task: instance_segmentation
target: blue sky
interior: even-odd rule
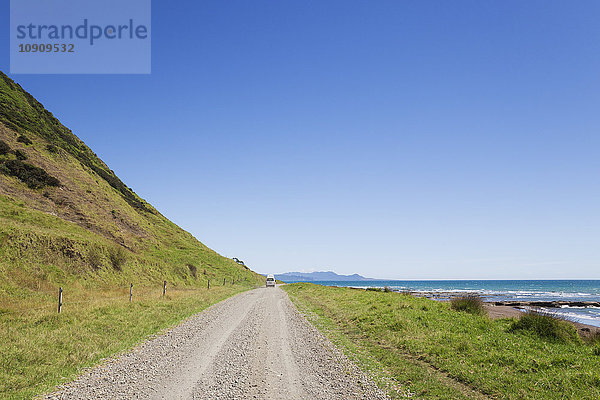
[[[256,271],[327,270],[384,278],[411,279],[469,279],[600,278],[600,40],[600,3],[596,1],[206,1],[152,2],[152,75],[11,75],[101,156],[126,183],[168,217],[225,256],[241,258]],[[0,36],[0,69],[8,72],[8,31]],[[8,26],[8,1],[1,3],[0,26]]]

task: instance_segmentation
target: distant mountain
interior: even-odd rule
[[[332,271],[318,271],[307,273],[299,272],[289,272],[281,274],[276,274],[275,278],[284,282],[301,282],[324,281],[366,281],[374,279],[364,277],[358,274],[346,275],[340,275]]]

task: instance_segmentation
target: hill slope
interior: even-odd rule
[[[0,280],[0,294],[9,295],[17,291],[23,296],[38,290],[76,282],[84,286],[121,285],[132,281],[146,286],[167,280],[174,285],[205,286],[208,279],[243,279],[254,281],[261,278],[246,268],[204,246],[191,235],[172,223],[123,183],[97,155],[29,94],[0,71]]]

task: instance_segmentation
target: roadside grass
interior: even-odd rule
[[[600,399],[600,357],[594,355],[595,348],[578,342],[563,342],[545,339],[527,330],[510,331],[515,319],[491,320],[483,315],[477,315],[451,310],[450,304],[402,294],[328,287],[302,283],[283,286],[293,302],[330,338],[369,371],[374,372],[376,381],[387,386],[393,398],[445,399],[493,398],[512,399]]]
[[[175,325],[181,321],[215,303],[252,287],[248,283],[238,285],[216,286],[209,289],[169,289],[163,298],[161,288],[136,288],[133,303],[128,303],[128,289],[105,291],[101,290],[85,291],[73,289],[65,293],[74,293],[65,297],[62,313],[58,315],[54,295],[51,302],[37,301],[42,308],[19,312],[0,312],[0,393],[0,398],[15,399],[28,399],[36,395],[50,391],[57,385],[71,380],[85,368],[98,364],[102,359],[131,348],[150,336]]]
[[[486,314],[483,301],[480,296],[476,295],[465,295],[450,299],[450,305],[453,310],[462,311],[472,314],[477,315],[482,315]]]

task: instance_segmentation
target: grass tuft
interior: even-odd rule
[[[450,303],[451,303],[451,308],[457,311],[461,311],[469,313],[475,315],[484,315],[485,313],[484,305],[483,301],[480,296],[476,295],[465,295],[459,297],[453,298]]]
[[[24,135],[20,135],[17,139],[17,143],[18,142],[22,143],[26,145],[31,145],[33,143],[28,137]]]
[[[122,271],[123,266],[127,260],[127,255],[125,251],[122,247],[110,247],[108,252],[110,263],[115,271]]]
[[[515,321],[509,328],[509,332],[530,332],[543,339],[564,343],[580,343],[581,339],[578,334],[576,329],[571,323],[557,315],[546,311],[532,309],[522,315],[519,320]]]
[[[11,149],[9,145],[5,142],[1,140],[0,141],[0,155],[4,155],[9,153]]]
[[[586,343],[593,345],[600,345],[600,331],[597,330],[587,337],[585,339]]]
[[[91,267],[92,271],[97,271],[101,268],[102,264],[102,255],[100,250],[97,246],[93,246],[88,250],[87,261],[89,266]]]
[[[17,159],[22,161],[27,159],[28,158],[27,156],[22,150],[18,149],[14,151],[14,153]]]

